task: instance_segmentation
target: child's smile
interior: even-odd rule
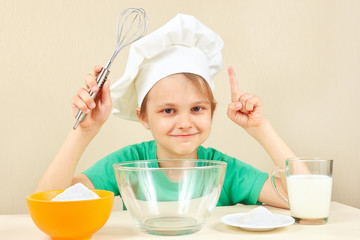
[[[171,136],[181,139],[184,139],[185,140],[190,138],[196,135],[198,133],[193,133],[195,134],[180,134],[177,135],[175,134]]]

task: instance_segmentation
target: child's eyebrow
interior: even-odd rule
[[[178,105],[171,103],[164,103],[160,104],[156,106],[158,108],[171,107],[175,107]]]
[[[203,100],[204,101],[198,101],[191,104],[193,105],[209,105],[210,103],[210,102]]]

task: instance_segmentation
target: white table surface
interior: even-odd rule
[[[335,239],[345,240],[360,239],[360,209],[355,208],[335,202],[331,203],[329,222],[323,225],[302,225],[295,223],[289,226],[265,232],[252,232],[243,230],[239,228],[226,225],[221,222],[220,218],[225,215],[233,213],[246,212],[257,206],[248,206],[240,205],[216,208],[204,227],[198,233],[180,236],[158,236],[147,234],[139,230],[130,216],[127,211],[113,211],[109,219],[103,228],[93,235],[93,240],[130,239],[159,239],[163,240],[168,239],[204,239],[208,240],[215,239],[219,240],[244,239],[255,239],[294,240],[325,239],[323,240]],[[27,214],[17,214],[13,215],[0,215],[0,240],[33,240],[49,240],[50,238],[39,230],[32,221],[31,217]],[[264,206],[273,213],[289,215],[291,211],[272,207]]]

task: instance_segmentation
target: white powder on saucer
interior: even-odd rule
[[[52,201],[76,201],[83,200],[98,199],[100,198],[97,194],[90,190],[81,183],[78,183],[68,188],[51,200]]]
[[[245,225],[260,226],[270,226],[277,225],[281,224],[281,220],[277,216],[273,214],[268,210],[264,207],[260,206],[256,208],[255,208],[250,211],[245,215],[240,218],[239,218],[238,222]]]

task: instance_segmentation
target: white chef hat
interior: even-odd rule
[[[184,14],[179,14],[164,25],[155,31],[132,44],[130,48],[127,65],[123,76],[111,86],[111,94],[113,105],[113,114],[122,118],[137,121],[136,107],[140,107],[144,98],[156,82],[167,76],[177,73],[191,73],[196,74],[204,78],[207,82],[212,90],[214,89],[213,78],[222,68],[222,58],[221,51],[223,47],[223,42],[219,35],[214,32],[192,16]]]

